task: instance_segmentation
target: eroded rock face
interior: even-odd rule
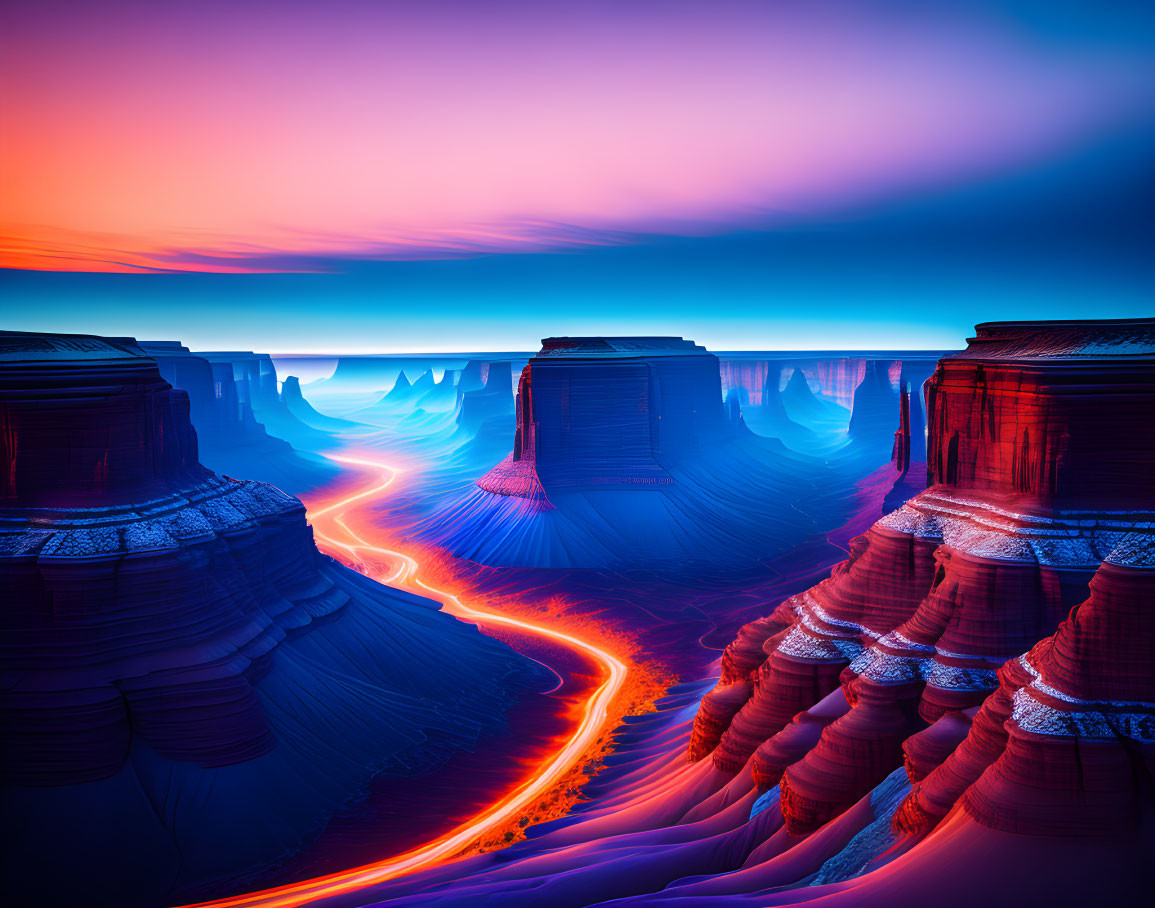
[[[1093,625],[1144,632],[1131,607],[1107,591],[1122,583],[1139,599],[1149,571],[1142,554],[1152,538],[1155,441],[1148,426],[1135,427],[1136,413],[1155,412],[1155,321],[1126,322],[980,325],[968,351],[942,359],[929,385],[931,485],[853,543],[850,558],[826,581],[784,603],[770,619],[749,625],[726,653],[720,686],[703,700],[689,751],[693,760],[711,752],[715,767],[729,773],[750,771],[760,789],[779,784],[785,826],[792,835],[807,835],[844,812],[905,762],[920,787],[903,811],[905,828],[926,830],[969,790],[968,809],[999,817],[997,785],[1066,791],[1077,775],[1058,745],[1025,733],[1008,744],[1014,714],[1049,717],[1055,728],[1077,721],[1056,715],[1076,700],[1138,703],[1116,731],[1147,741],[1146,711],[1155,691],[1140,670],[1133,686],[1113,697],[1083,688],[1089,678],[1127,675],[1126,660],[1111,669],[1081,633]],[[1057,651],[1071,654],[1050,670],[1063,685],[1040,681],[1044,706],[1031,706],[1019,692],[1041,676],[1036,642],[1051,635],[1072,606],[1086,598],[1090,578],[1095,608],[1082,607],[1054,638]],[[840,684],[851,708],[843,714],[809,711]],[[914,431],[908,412],[895,449],[900,464],[910,465]],[[1008,764],[1001,781],[970,789],[997,758]],[[1038,813],[1032,821],[1007,820],[1002,829],[1047,825]],[[1016,790],[1021,801],[1048,802],[1049,795]],[[1122,783],[1114,798],[1139,798],[1134,788]],[[1029,770],[1052,758],[1055,772]],[[1072,799],[1058,792],[1057,802],[1069,809]]]
[[[764,660],[744,679],[750,683],[750,696],[720,738],[712,756],[715,767],[732,773],[741,769],[760,744],[785,728],[794,716],[837,688],[842,670],[861,654],[866,643],[882,636],[911,615],[933,582],[936,567],[933,555],[938,539],[877,526],[851,542],[850,558],[836,567],[827,581],[783,603],[773,615],[776,625],[786,628],[764,642]]]
[[[511,457],[477,482],[481,488],[499,494],[530,498],[556,490],[609,489],[672,483],[667,463],[709,446],[728,426],[719,393],[718,360],[704,349],[680,338],[629,337],[625,338],[546,338],[540,351],[522,371],[516,396],[517,426]]]
[[[928,463],[931,482],[955,489],[1010,497],[1020,506],[1140,510],[1155,507],[1155,427],[1138,415],[1149,412],[1155,389],[1155,374],[1147,365],[1154,332],[1149,323],[1138,321],[1121,324],[1069,323],[1043,330],[1032,324],[994,323],[980,326],[966,352],[942,360],[928,387],[931,434]]]
[[[1001,685],[982,707],[967,738],[917,785],[894,818],[900,830],[921,834],[938,823],[957,803],[982,826],[1015,834],[1102,837],[1137,832],[1155,768],[1155,669],[1150,655],[1155,644],[1155,617],[1150,606],[1155,599],[1155,547],[1145,534],[1125,543],[1099,568],[1090,585],[1090,597],[1073,610],[1057,631],[999,670]]]
[[[183,493],[120,507],[77,509],[6,509],[0,519],[4,579],[11,598],[5,612],[4,673],[19,682],[4,698],[5,779],[20,785],[64,785],[112,777],[124,765],[133,736],[142,738],[161,755],[206,766],[228,765],[266,753],[274,744],[252,685],[268,667],[265,659],[285,636],[343,608],[349,597],[311,571],[314,554],[299,502],[269,486],[211,478]]]
[[[278,391],[276,370],[270,356],[245,352],[194,354],[177,341],[142,341],[138,345],[156,364],[162,378],[189,398],[189,415],[197,436],[200,461],[221,474],[256,478],[296,494],[323,484],[337,475],[333,464],[294,448],[293,444],[323,441],[325,437],[295,415]]]
[[[509,905],[813,904],[877,908],[924,904],[1144,904],[1149,900],[1155,832],[1153,764],[1155,701],[1152,652],[1155,514],[1088,495],[1077,502],[977,484],[933,485],[858,538],[832,576],[744,626],[722,657],[719,684],[701,702],[692,733],[683,717],[703,688],[683,685],[653,714],[623,728],[615,757],[584,809],[498,856],[483,856],[374,888],[361,902],[419,906],[483,901]],[[1093,355],[1078,360],[1088,396],[1098,381],[1105,397],[1146,388],[1155,365],[1153,322],[1015,326],[1012,333],[1030,335],[1030,349],[1053,351],[1033,364],[1035,404],[1049,397],[1039,382],[1069,375],[1068,346],[1056,345],[1049,332],[1099,336]],[[1108,448],[1121,428],[1082,426]],[[1149,413],[1155,400],[1144,390],[1131,398],[1137,412]],[[1143,451],[1134,459],[1136,488],[1148,481]],[[674,759],[688,746],[697,763]],[[797,382],[795,404],[808,400]],[[1015,367],[1013,351],[998,366]]]
[[[4,468],[0,475],[0,507],[78,507],[129,502],[172,492],[208,476],[197,460],[197,440],[189,424],[189,396],[168,386],[130,339],[102,339],[79,336],[52,336],[7,332],[0,335],[0,445]]]
[[[301,502],[269,485],[224,479],[199,465],[187,394],[162,381],[155,363],[130,339],[6,333],[0,333],[0,414],[4,452],[0,506],[0,716],[5,815],[2,878],[17,903],[155,904],[176,901],[175,893],[254,870],[310,841],[330,815],[383,770],[408,776],[431,768],[502,724],[504,710],[525,678],[526,664],[508,648],[443,614],[425,600],[375,584],[317,552]],[[40,891],[48,865],[70,869],[49,895]],[[204,380],[203,359],[174,357],[190,367],[186,380]],[[103,805],[93,823],[92,803]]]

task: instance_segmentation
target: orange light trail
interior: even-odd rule
[[[572,634],[463,602],[460,597],[430,585],[419,577],[421,564],[409,555],[370,543],[351,529],[343,519],[350,509],[385,492],[402,471],[387,464],[340,455],[328,455],[333,461],[382,471],[383,479],[360,491],[307,514],[316,537],[331,546],[353,553],[369,551],[399,565],[384,582],[420,589],[442,603],[448,613],[480,623],[501,625],[559,643],[591,658],[603,671],[606,677],[587,699],[579,726],[546,765],[497,802],[440,837],[397,856],[374,863],[275,888],[201,903],[185,908],[291,908],[325,898],[347,894],[402,875],[431,868],[452,859],[491,829],[512,819],[535,800],[551,790],[588,748],[595,744],[609,716],[609,706],[624,686],[628,667],[614,655]],[[321,518],[329,518],[349,539],[343,542],[321,529]]]

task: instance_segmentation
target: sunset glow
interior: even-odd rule
[[[816,4],[807,12],[745,2],[657,8],[654,4],[383,4],[344,0],[319,7],[258,3],[127,3],[112,7],[47,1],[4,12],[0,75],[6,99],[0,265],[47,270],[311,271],[323,268],[309,258],[423,258],[620,243],[634,233],[711,234],[744,226],[804,223],[922,191],[1012,171],[1129,123],[1150,102],[1151,66],[1135,54],[1026,36],[977,10],[901,19],[836,3]]]

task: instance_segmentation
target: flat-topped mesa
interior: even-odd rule
[[[931,383],[930,447],[939,481],[884,518],[851,546],[851,558],[819,585],[786,601],[768,624],[752,624],[735,644],[718,690],[703,702],[690,755],[697,759],[713,745],[714,766],[733,773],[747,762],[759,788],[780,784],[786,829],[803,836],[838,815],[903,763],[904,754],[923,776],[960,737],[959,717],[974,711],[996,690],[996,669],[1053,631],[1071,606],[1085,598],[1089,578],[1124,537],[1151,539],[1155,440],[1137,415],[1155,411],[1155,319],[1119,322],[983,325],[968,351],[943,359]],[[827,696],[840,682],[850,709],[845,715],[799,713]],[[901,466],[915,432],[904,425]],[[920,729],[946,718],[940,733],[921,735]],[[759,660],[751,643],[761,638],[764,658]],[[909,556],[892,540],[908,539]]]
[[[1013,496],[1022,506],[1120,510],[1155,508],[1155,425],[1148,417],[1155,402],[1155,320],[981,323],[965,351],[942,359],[927,389],[931,442],[928,448],[929,482],[982,495]]]
[[[544,338],[542,349],[523,370],[516,395],[517,424],[512,455],[477,482],[482,489],[504,495],[533,498],[559,490],[621,489],[674,482],[667,467],[683,456],[705,449],[725,432],[728,425],[721,399],[718,359],[693,342],[674,337],[569,338]]]
[[[0,778],[7,822],[0,848],[0,875],[18,903],[39,903],[47,868],[68,860],[60,903],[171,904],[205,883],[256,870],[302,846],[380,770],[407,776],[425,771],[498,727],[528,664],[502,644],[440,612],[426,600],[377,584],[317,551],[301,502],[265,483],[224,479],[199,465],[187,394],[163,381],[155,361],[132,339],[0,332],[0,729]],[[175,372],[200,394],[213,390],[207,362],[174,344],[161,344]],[[101,824],[83,823],[91,803],[102,804]],[[235,835],[222,847],[218,832],[227,824]]]
[[[49,335],[0,331],[0,456],[5,468],[0,473],[0,507],[43,508],[114,504],[161,496],[202,480],[210,474],[197,461],[197,440],[189,423],[189,397],[182,391],[174,390],[160,376],[155,365],[132,339],[69,335]]]

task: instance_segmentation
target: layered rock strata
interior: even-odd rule
[[[531,675],[527,663],[501,644],[438,612],[431,602],[377,585],[316,552],[301,502],[268,485],[220,478],[199,464],[187,395],[163,381],[154,362],[130,339],[0,333],[0,477],[0,580],[6,595],[0,619],[0,714],[5,814],[2,877],[12,903],[154,904],[267,864],[312,839],[328,817],[382,771],[409,776],[427,770],[501,725],[506,705]],[[45,893],[41,882],[50,867],[59,880]]]
[[[244,352],[232,353],[195,354],[177,341],[143,341],[138,345],[155,363],[163,379],[188,395],[191,421],[197,434],[199,456],[206,465],[224,475],[254,477],[290,492],[304,492],[334,478],[337,471],[333,464],[297,448],[328,444],[328,437],[296,416],[278,391],[276,370],[269,356]]]
[[[965,740],[921,777],[894,819],[898,830],[921,835],[934,826],[958,803],[972,819],[989,828],[1020,834],[1100,837],[1139,827],[1144,800],[1151,798],[1151,776],[1155,766],[1155,673],[1150,655],[1155,642],[1155,620],[1150,605],[1155,599],[1155,539],[1138,533],[1116,548],[1092,578],[1089,598],[1073,610],[1057,631],[999,669],[999,689],[981,707]]]
[[[425,906],[491,902],[506,905],[815,905],[877,908],[937,901],[952,905],[1141,905],[1149,901],[1155,832],[1155,639],[1155,515],[1150,508],[1152,438],[1142,417],[1155,405],[1155,321],[982,325],[970,350],[943,363],[931,401],[955,394],[978,405],[983,395],[949,383],[958,375],[999,372],[999,395],[1024,397],[985,405],[998,417],[980,440],[963,404],[945,422],[932,405],[931,445],[960,430],[956,449],[988,464],[1004,459],[1007,475],[959,467],[850,544],[849,558],[827,579],[743,628],[722,657],[720,683],[702,702],[691,733],[685,708],[702,690],[687,685],[653,714],[621,727],[612,764],[587,790],[593,800],[513,848],[382,884],[360,898],[360,903]],[[1061,437],[1052,420],[1072,416],[1066,452],[1101,447],[1110,472],[1132,490],[1133,507],[1118,505],[1110,483],[1085,474],[1063,480],[1065,459],[1039,455],[1033,441]],[[1031,448],[1007,455],[975,452],[1030,427]],[[1011,375],[1018,362],[1027,378],[1017,386]],[[1058,474],[1053,488],[1038,478]],[[698,762],[682,759],[687,744]]]
[[[517,425],[512,454],[477,483],[482,490],[525,498],[547,497],[552,490],[605,489],[672,483],[666,463],[703,448],[722,433],[727,423],[718,391],[718,360],[702,348],[680,338],[631,337],[627,338],[545,338],[542,349],[522,371],[516,396]]]
[[[418,527],[424,537],[463,558],[497,567],[605,568],[625,565],[686,572],[693,564],[750,564],[813,529],[816,519],[827,520],[846,500],[831,501],[832,486],[866,472],[864,459],[833,465],[812,456],[792,454],[778,440],[759,437],[747,428],[735,400],[722,404],[717,357],[681,338],[629,337],[625,338],[550,338],[519,376],[515,400],[516,424],[511,453],[467,490],[444,505]],[[791,506],[800,497],[808,500],[804,508]]]
[[[943,359],[929,385],[931,474],[939,482],[878,523],[851,547],[851,557],[820,585],[784,603],[771,618],[748,627],[726,653],[722,680],[700,707],[690,757],[711,753],[715,766],[732,774],[745,766],[761,789],[779,784],[785,824],[793,835],[806,835],[842,813],[905,762],[920,779],[960,741],[976,708],[982,706],[970,735],[991,738],[994,719],[1009,709],[1007,696],[996,694],[999,668],[1052,632],[1066,613],[1086,596],[1087,584],[1105,558],[1151,533],[1155,438],[1133,426],[1134,415],[1155,407],[1155,326],[1144,322],[980,325],[968,351]],[[805,711],[840,686],[851,709],[822,723],[820,734],[802,733],[818,721]],[[900,460],[907,461],[914,432],[909,417],[900,434]]]

